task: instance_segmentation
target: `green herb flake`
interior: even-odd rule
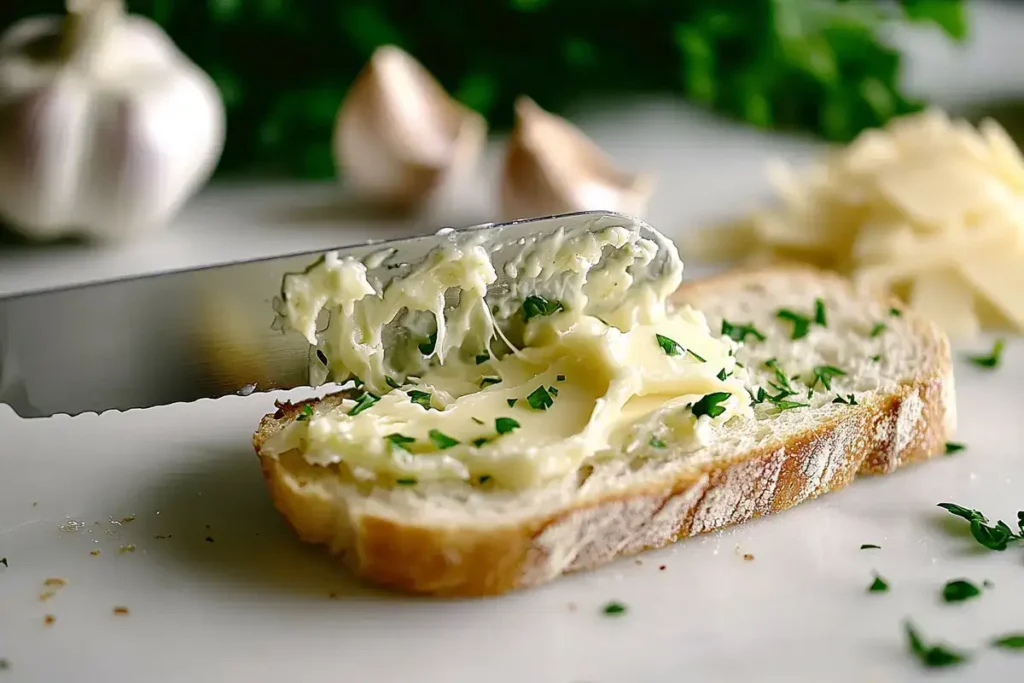
[[[1024,633],[1015,633],[1001,636],[991,641],[992,647],[1015,650],[1024,650]]]
[[[715,376],[721,381],[725,381],[728,377],[729,376],[725,369],[724,368]]]
[[[483,376],[480,381],[480,387],[483,388],[496,384],[501,383],[501,378],[496,376]]]
[[[805,316],[788,309],[779,309],[776,314],[777,318],[793,323],[793,329],[791,339],[796,340],[806,337],[810,329],[811,319]]]
[[[553,405],[553,400],[547,389],[542,386],[536,389],[527,396],[528,405],[535,410],[546,410]]]
[[[874,362],[880,362],[881,360],[881,356],[879,355],[874,355],[869,358]]]
[[[732,323],[723,319],[721,327],[721,334],[727,336],[738,342],[743,343],[747,336],[752,336],[758,341],[765,341],[766,336],[751,324],[738,324]]]
[[[627,606],[619,602],[608,602],[603,608],[603,614],[611,616],[623,615],[627,610]]]
[[[380,400],[380,396],[364,391],[362,395],[357,399],[356,404],[349,413],[350,416],[355,416],[371,407]]]
[[[805,407],[809,407],[809,404],[788,400],[772,400],[773,405],[781,410],[787,410]]]
[[[303,405],[299,415],[295,418],[299,421],[304,421],[308,420],[314,416],[314,410],[310,404]]]
[[[772,358],[764,362],[765,367],[774,371],[776,383],[771,385],[782,394],[774,398],[777,400],[783,398],[787,395],[792,395],[796,393],[791,384],[789,379],[781,368],[779,367],[776,359]]]
[[[506,401],[509,407],[515,407],[516,404],[518,399],[514,398],[508,398],[510,399],[506,399]]]
[[[655,335],[658,344],[667,356],[677,356],[685,353],[685,350],[682,346],[672,339],[660,334]]]
[[[556,381],[561,382],[565,381],[566,378],[564,374],[560,374],[556,376]]]
[[[887,325],[882,322],[877,322],[872,328],[870,332],[870,338],[876,338],[882,334],[887,329]]]
[[[874,544],[862,544],[860,547],[861,550],[872,549],[881,549],[881,546]]]
[[[945,455],[951,455],[965,450],[966,446],[963,444],[955,442],[945,442]]]
[[[817,366],[812,369],[815,377],[815,381],[812,387],[819,382],[824,386],[827,391],[832,391],[831,382],[833,378],[846,375],[846,372],[833,366]]]
[[[489,443],[490,439],[485,437],[475,439],[471,442],[473,446],[478,448],[488,443]]]
[[[977,597],[981,595],[981,589],[969,581],[964,579],[958,579],[947,582],[943,589],[942,595],[943,599],[946,603],[961,602]]]
[[[938,668],[950,666],[966,661],[967,656],[943,645],[926,645],[912,623],[908,621],[904,623],[904,627],[910,649],[923,665],[930,668]]]
[[[433,354],[435,350],[437,337],[437,333],[436,332],[429,335],[427,341],[420,343],[418,346],[419,352],[425,356],[429,356]]]
[[[451,437],[436,429],[431,429],[428,433],[428,437],[431,441],[438,449],[443,450],[459,445],[459,441]]]
[[[875,573],[873,582],[868,587],[868,592],[888,592],[890,588],[889,584],[879,575]]]
[[[540,317],[549,316],[557,312],[565,310],[563,304],[558,301],[549,301],[543,297],[534,295],[526,298],[523,302],[522,309],[524,323],[535,317]]]
[[[994,369],[998,367],[1001,362],[1002,356],[1005,346],[1005,340],[1001,339],[997,339],[994,344],[989,354],[985,355],[971,355],[966,358],[971,362],[979,367],[989,369]]]
[[[480,485],[485,484],[492,479],[492,475],[480,475],[477,480]],[[474,444],[475,446],[475,441]]]
[[[479,420],[481,419],[475,417],[471,417],[471,420],[475,423],[479,425],[483,425],[485,424],[483,420]]]
[[[426,409],[432,409],[431,400],[431,393],[419,390],[411,390],[406,392],[412,403],[417,404]]]
[[[716,418],[725,412],[726,408],[720,404],[729,398],[731,394],[727,392],[715,392],[704,396],[692,406],[692,412],[695,417],[706,415],[712,418]]]
[[[834,404],[854,405],[858,405],[855,398],[854,394],[848,394],[845,398],[839,395],[834,398],[832,402]]]
[[[663,449],[666,447],[666,443],[662,440],[656,437],[652,437],[649,442],[649,445],[653,448],[659,449]]]
[[[419,481],[415,478],[410,477],[408,478],[402,478],[396,479],[396,484],[406,486],[416,485]]]
[[[892,317],[901,317],[902,315],[902,311],[896,308],[890,308],[889,311],[889,315]]]
[[[994,525],[990,525],[987,519],[981,512],[950,503],[941,503],[937,505],[950,513],[969,522],[971,534],[977,542],[989,549],[1003,552],[1011,542],[1024,539],[1024,522],[1021,518],[1021,513],[1018,513],[1018,523],[1021,528],[1021,535],[1015,534],[1005,522],[999,521]]]
[[[490,353],[486,351],[482,353],[475,356],[475,361],[477,365],[482,364],[490,360]]]
[[[385,437],[392,447],[407,451],[408,451],[407,446],[415,442],[415,439],[399,433],[393,433]]]
[[[756,393],[752,392],[748,389],[748,394],[750,394],[751,400],[753,404],[760,404],[764,402],[767,398],[767,394],[763,387],[758,387]]]
[[[548,389],[549,393],[553,396],[557,396],[559,392],[557,388],[553,386],[549,386]]]
[[[507,434],[520,427],[520,423],[513,418],[505,417],[498,417],[495,421],[495,428],[498,434],[501,435]]]
[[[399,389],[401,385],[394,379],[389,376],[385,377],[386,384],[390,387],[394,389]]]
[[[827,327],[827,317],[825,303],[821,298],[816,298],[814,304],[814,323],[822,327]]]

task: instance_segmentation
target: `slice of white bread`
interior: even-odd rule
[[[714,444],[690,453],[668,450],[663,460],[618,460],[585,466],[571,476],[541,488],[516,493],[465,483],[434,483],[389,490],[356,482],[341,469],[310,466],[295,450],[273,458],[261,450],[271,436],[299,414],[304,404],[279,404],[277,413],[265,417],[253,439],[274,503],[304,541],[325,545],[361,576],[406,592],[464,596],[491,595],[548,581],[563,573],[590,569],[625,556],[784,509],[849,484],[859,474],[883,474],[941,452],[955,429],[954,383],[948,341],[935,326],[909,312],[897,315],[891,301],[859,294],[842,278],[805,269],[773,269],[729,274],[683,285],[675,298],[704,312],[716,333],[725,319],[733,323],[754,323],[767,340],[748,340],[736,355],[750,371],[753,383],[768,390],[776,374],[763,363],[774,356],[782,369],[830,365],[848,373],[831,379],[833,391],[824,391],[820,382],[809,400],[806,384],[792,383],[801,393],[793,398],[810,406],[779,411],[768,402],[756,406],[757,420],[728,425]],[[813,325],[807,337],[792,341],[793,324],[777,317],[780,307],[813,316],[815,298],[824,301],[827,326]],[[338,404],[335,394],[312,404],[317,413]],[[854,392],[855,406],[835,403],[836,391],[845,398]]]

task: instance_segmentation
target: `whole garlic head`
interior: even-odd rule
[[[399,210],[420,209],[448,193],[473,171],[486,139],[487,126],[483,116],[455,101],[423,66],[409,54],[394,46],[384,46],[377,49],[351,87],[339,110],[334,132],[334,156],[337,169],[356,191],[371,201]]]
[[[503,219],[508,220],[588,210],[606,210],[641,216],[655,187],[655,178],[649,174],[632,174],[616,169],[606,154],[591,140],[565,119],[545,111],[528,97],[519,97],[515,103],[516,121],[508,142],[501,174],[501,210]]]
[[[224,138],[224,112],[219,93],[210,78],[184,56],[160,27],[147,19],[125,13],[123,0],[68,0],[65,17],[33,17],[16,24],[0,38],[0,215],[29,237],[53,238],[72,233],[107,240],[123,238],[163,226],[208,178],[220,156]]]

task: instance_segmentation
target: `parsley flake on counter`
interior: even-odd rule
[[[5,658],[0,658],[0,671],[6,671],[10,669],[10,665],[9,661]]]
[[[965,450],[966,446],[960,443],[954,442],[945,442],[945,454],[948,455],[954,454],[959,452]]]
[[[563,304],[558,301],[550,301],[541,296],[534,295],[525,298],[522,307],[523,317],[523,321],[526,322],[535,317],[549,316],[557,312],[565,310]]]
[[[1014,633],[1001,636],[992,640],[991,645],[998,648],[1020,650],[1024,650],[1024,633]]]
[[[564,374],[560,374],[556,376],[556,381],[561,382],[565,381],[566,378]]]
[[[370,392],[363,391],[365,392],[357,399],[356,404],[349,413],[350,416],[355,416],[371,407],[380,400],[380,397]]]
[[[402,478],[396,479],[396,484],[406,486],[412,485],[416,485],[419,481],[415,478],[410,478]]]
[[[827,327],[827,319],[825,303],[822,298],[816,298],[814,304],[814,323],[823,327]]]
[[[756,405],[764,402],[767,398],[767,394],[763,387],[758,387],[756,393],[749,390],[747,390],[750,395],[752,403]]]
[[[407,445],[415,442],[415,439],[399,433],[394,433],[386,436],[385,438],[391,445],[393,447],[408,451]]]
[[[406,392],[412,403],[417,404],[427,409],[432,409],[431,402],[431,393],[419,390],[411,390]]]
[[[860,547],[861,550],[872,549],[881,549],[881,546],[874,544],[862,544]]]
[[[666,446],[665,442],[661,440],[656,437],[652,437],[649,442],[649,444],[652,448],[661,449],[665,448]]]
[[[741,343],[745,342],[746,336],[752,336],[758,341],[765,341],[767,337],[752,324],[735,324],[723,319],[720,334],[728,336],[734,340]]]
[[[1005,345],[1005,340],[1001,339],[997,339],[994,343],[993,347],[989,354],[985,355],[971,355],[967,356],[967,360],[976,365],[983,368],[992,369],[998,367],[1001,361]]]
[[[509,433],[521,426],[519,422],[512,418],[506,417],[498,417],[495,421],[495,428],[498,434],[501,435]]]
[[[727,392],[715,392],[704,396],[691,407],[692,413],[695,417],[706,415],[712,418],[718,417],[725,412],[726,408],[720,404],[729,398],[731,394]]]
[[[517,402],[518,399],[514,398],[510,398],[506,400],[506,401],[509,407],[514,407]]]
[[[527,396],[527,400],[531,408],[535,410],[545,410],[549,408],[553,405],[553,400],[546,387],[540,386]]]
[[[496,384],[500,383],[502,381],[500,377],[494,376],[483,376],[480,381],[480,387],[483,388]]]
[[[848,394],[845,399],[841,395],[837,395],[832,402],[833,404],[858,405],[855,398],[854,394]]]
[[[905,621],[904,626],[911,652],[928,668],[939,668],[959,664],[967,659],[966,655],[942,645],[926,645],[922,640],[920,635],[910,621]]]
[[[477,365],[482,364],[490,360],[490,353],[486,351],[482,353],[475,356],[475,361]]]
[[[677,342],[670,338],[660,334],[656,334],[656,341],[667,356],[677,356],[685,353],[685,349]]]
[[[840,376],[846,376],[846,372],[833,366],[816,366],[812,369],[815,376],[815,382],[812,387],[819,382],[824,386],[827,391],[832,391],[831,382],[833,378]]]
[[[386,376],[385,379],[387,385],[393,389],[397,389],[401,386],[396,380],[389,376]]]
[[[941,503],[937,505],[954,515],[970,522],[970,531],[975,540],[987,548],[998,551],[1005,551],[1010,542],[1017,541],[1024,539],[1024,517],[1018,512],[1018,523],[1021,528],[1021,535],[1016,535],[1005,522],[999,521],[994,525],[990,525],[987,519],[981,512],[950,503]]]
[[[479,484],[484,484],[491,480],[492,479],[491,475],[480,475],[477,480]]]
[[[609,602],[604,607],[602,612],[606,615],[619,615],[623,614],[627,611],[627,607],[623,603],[617,602]]]
[[[875,338],[879,336],[887,329],[887,325],[882,322],[877,322],[872,328],[870,332],[870,337]]]
[[[314,415],[314,411],[311,405],[307,404],[302,407],[300,414],[295,418],[299,421],[305,421],[309,419]]]
[[[777,318],[793,323],[793,329],[791,339],[796,340],[806,337],[810,329],[811,319],[805,316],[788,309],[779,309],[776,314]]]
[[[962,602],[977,597],[981,595],[981,589],[969,581],[962,579],[948,581],[943,588],[942,596],[945,603]]]
[[[438,449],[443,450],[459,445],[459,441],[451,437],[436,429],[432,429],[428,431],[428,438],[436,445]]]
[[[435,332],[429,335],[426,341],[419,344],[418,347],[419,351],[425,356],[429,356],[433,354],[435,350],[437,337],[437,333]]]

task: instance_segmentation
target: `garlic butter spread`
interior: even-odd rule
[[[268,449],[274,454],[298,448],[311,465],[341,465],[356,478],[386,485],[410,485],[430,480],[456,480],[519,489],[564,476],[592,459],[677,456],[706,444],[726,421],[752,416],[744,369],[736,364],[732,339],[713,336],[703,315],[687,306],[673,311],[667,300],[681,282],[682,265],[674,245],[656,232],[657,240],[642,237],[639,228],[613,227],[594,231],[564,230],[502,247],[499,255],[517,252],[498,267],[491,260],[497,251],[474,237],[437,248],[406,273],[377,288],[366,275],[380,264],[344,259],[331,252],[304,273],[286,276],[279,312],[288,326],[304,335],[315,348],[311,363],[314,380],[352,380],[357,388],[337,408],[322,414],[308,412],[283,430]],[[655,276],[641,277],[659,253],[665,267]],[[317,320],[322,310],[329,311],[330,323],[318,331]]]

